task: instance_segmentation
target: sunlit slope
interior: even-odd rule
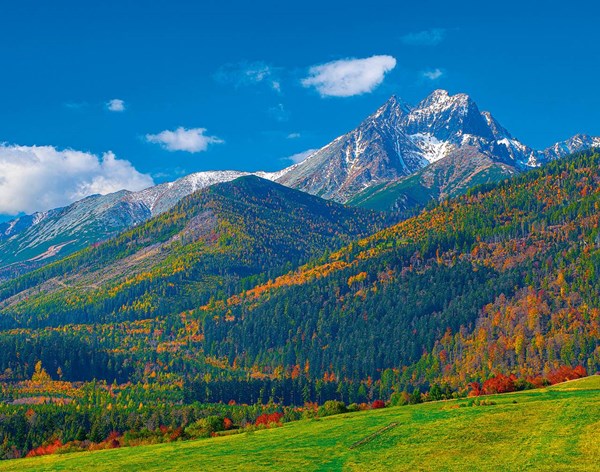
[[[470,400],[460,400],[361,412],[293,423],[279,428],[205,440],[123,449],[19,460],[0,463],[0,470],[83,470],[110,471],[142,470],[146,471],[189,470],[382,470],[597,470],[600,459],[600,376],[594,376],[546,389],[480,398],[496,404],[469,407]]]

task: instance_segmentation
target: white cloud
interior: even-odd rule
[[[293,132],[287,135],[287,139],[297,139],[301,137],[301,134],[297,132]]]
[[[308,149],[308,150],[294,154],[290,156],[284,158],[281,160],[290,161],[294,163],[299,163],[303,161],[318,150],[319,149]]]
[[[107,152],[101,157],[89,153],[72,150],[59,150],[52,146],[24,146],[0,144],[0,214],[8,214],[29,213],[64,206],[93,194],[105,194],[124,189],[136,191],[153,185],[153,180],[149,175],[138,172],[129,161],[117,159],[112,152]]]
[[[213,77],[218,81],[227,84],[232,84],[236,87],[259,84],[266,84],[273,90],[277,92],[281,92],[281,82],[279,78],[279,73],[280,69],[272,66],[260,61],[255,62],[243,62],[235,64],[228,64],[220,68]]]
[[[446,33],[446,29],[435,28],[405,35],[401,39],[403,43],[408,45],[427,46],[434,46],[442,42],[444,38]]]
[[[159,144],[165,149],[169,151],[184,151],[192,153],[202,152],[207,150],[209,144],[217,144],[225,142],[216,136],[205,136],[206,128],[196,128],[188,129],[180,127],[173,131],[165,130],[157,134],[146,134],[146,141]]]
[[[361,59],[344,59],[310,67],[308,76],[302,80],[302,86],[307,87],[314,87],[323,96],[347,97],[367,93],[372,91],[381,84],[386,74],[396,66],[396,58],[386,55],[378,55],[367,58]]]
[[[443,71],[438,68],[432,70],[424,71],[421,73],[422,77],[433,81],[438,79],[444,75]]]
[[[126,107],[125,108],[125,103],[123,100],[115,98],[106,103],[106,107],[109,111],[116,112],[121,112],[125,111]]]

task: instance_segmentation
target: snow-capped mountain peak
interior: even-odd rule
[[[338,138],[315,153],[308,159],[285,170],[284,174],[276,179],[279,183],[342,202],[346,202],[355,194],[368,186],[397,179],[412,174],[429,165],[457,153],[466,152],[470,155],[479,155],[500,163],[520,169],[539,165],[547,161],[578,150],[600,145],[600,138],[579,135],[542,151],[535,151],[515,138],[488,112],[481,112],[472,98],[464,93],[452,94],[439,88],[413,107],[394,95],[354,130]]]
[[[392,117],[400,117],[405,116],[410,113],[413,107],[403,100],[395,95],[393,95],[372,115],[372,119],[386,119]]]

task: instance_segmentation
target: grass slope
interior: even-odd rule
[[[600,463],[600,376],[593,376],[546,389],[484,397],[497,403],[487,406],[457,407],[468,400],[461,400],[369,411],[291,423],[279,428],[205,440],[19,460],[0,463],[0,471],[87,470],[103,471],[232,470],[289,471],[296,470],[504,470],[597,470]],[[398,423],[354,448],[349,447],[394,423]]]

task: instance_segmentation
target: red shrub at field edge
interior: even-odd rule
[[[64,444],[58,439],[57,439],[52,442],[46,445],[40,446],[32,450],[27,453],[26,457],[32,457],[53,454]]]
[[[482,393],[486,395],[491,394],[495,394],[513,392],[516,390],[515,383],[517,379],[515,375],[512,374],[508,376],[501,374],[499,374],[487,380],[483,384],[482,389]]]
[[[577,366],[573,368],[567,366],[563,366],[558,369],[549,373],[547,377],[550,383],[550,384],[554,384],[559,383],[570,380],[573,380],[587,376],[587,370],[582,366]]]
[[[269,414],[264,413],[259,416],[258,416],[255,422],[256,425],[265,425],[267,426],[272,423],[276,423],[274,424],[280,423],[280,421],[284,414],[277,412]]]

